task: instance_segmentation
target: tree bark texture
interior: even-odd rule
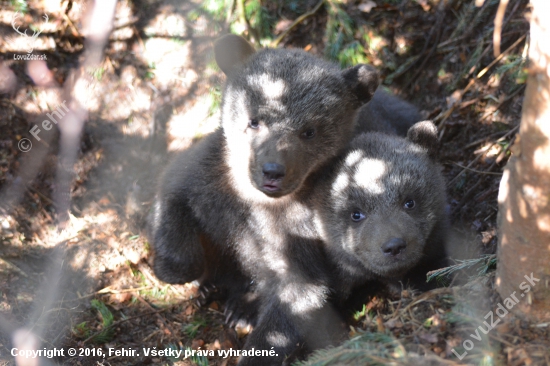
[[[514,293],[519,300],[513,308],[514,312],[521,317],[537,322],[550,321],[550,0],[531,0],[529,64],[529,74],[523,106],[519,135],[512,149],[512,155],[505,169],[500,185],[498,200],[499,204],[498,227],[498,264],[496,276],[497,291],[504,300]]]

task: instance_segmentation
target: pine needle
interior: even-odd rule
[[[103,344],[109,342],[113,338],[114,334],[114,329],[110,326],[113,324],[114,318],[112,314],[105,304],[98,300],[95,299],[91,301],[91,306],[99,312],[102,321],[102,325],[104,329],[99,333],[95,334],[89,341],[98,344]]]
[[[306,360],[295,364],[295,366],[316,366],[339,365],[345,364],[350,365],[386,365],[394,362],[407,364],[407,353],[405,349],[398,340],[389,335],[381,333],[374,333],[368,332],[352,339],[340,346],[316,351]]]
[[[437,270],[431,271],[427,273],[427,283],[434,279],[439,280],[448,276],[455,272],[475,266],[480,264],[480,268],[478,270],[478,276],[484,275],[492,268],[496,265],[496,255],[484,255],[478,258],[465,260],[457,260],[458,264],[442,268]]]

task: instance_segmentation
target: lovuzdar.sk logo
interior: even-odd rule
[[[18,11],[13,15],[11,24],[13,28],[19,35],[28,39],[28,47],[27,53],[30,54],[34,49],[34,45],[37,38],[42,32],[42,28],[41,30],[31,28],[33,35],[27,34],[28,29],[25,29],[23,32],[18,29],[21,27],[16,24],[18,19],[21,15],[19,11]],[[45,23],[48,23],[49,18],[46,14],[42,17],[45,19]]]

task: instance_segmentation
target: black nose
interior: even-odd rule
[[[285,175],[285,166],[275,163],[267,163],[263,165],[262,170],[265,178],[271,180],[275,180],[283,178]]]
[[[403,252],[406,247],[406,243],[403,239],[399,238],[392,238],[383,245],[382,246],[382,250],[385,255],[392,256],[396,256],[402,252]]]

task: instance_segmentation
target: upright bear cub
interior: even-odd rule
[[[232,322],[243,318],[254,321],[254,309],[261,308],[257,325],[244,347],[269,350],[272,346],[279,356],[272,358],[245,358],[240,364],[280,364],[287,354],[291,353],[308,332],[325,335],[308,327],[315,312],[321,308],[328,289],[328,275],[323,266],[325,260],[321,245],[311,245],[317,238],[310,208],[305,203],[312,190],[307,180],[326,162],[343,150],[352,138],[357,110],[371,99],[378,85],[378,75],[375,69],[366,65],[359,65],[342,71],[337,66],[297,50],[265,49],[257,52],[242,38],[230,34],[215,43],[215,54],[218,65],[228,75],[222,101],[221,128],[175,158],[164,174],[150,220],[150,235],[154,253],[153,271],[161,280],[171,283],[184,283],[199,279],[204,288],[226,298],[227,319]],[[265,305],[258,307],[255,294],[261,294]],[[320,346],[327,344],[327,340],[321,338],[310,342]],[[248,291],[253,283],[256,292]]]
[[[327,171],[325,178],[316,188],[314,206],[319,216],[319,230],[323,235],[329,258],[336,263],[339,282],[337,298],[341,300],[349,297],[353,289],[368,282],[381,281],[395,289],[408,283],[422,289],[426,287],[426,272],[443,266],[445,259],[445,237],[448,230],[445,185],[440,166],[434,160],[437,144],[437,129],[430,121],[418,122],[409,129],[406,138],[380,133],[369,133],[358,136],[351,142],[349,151]]]

